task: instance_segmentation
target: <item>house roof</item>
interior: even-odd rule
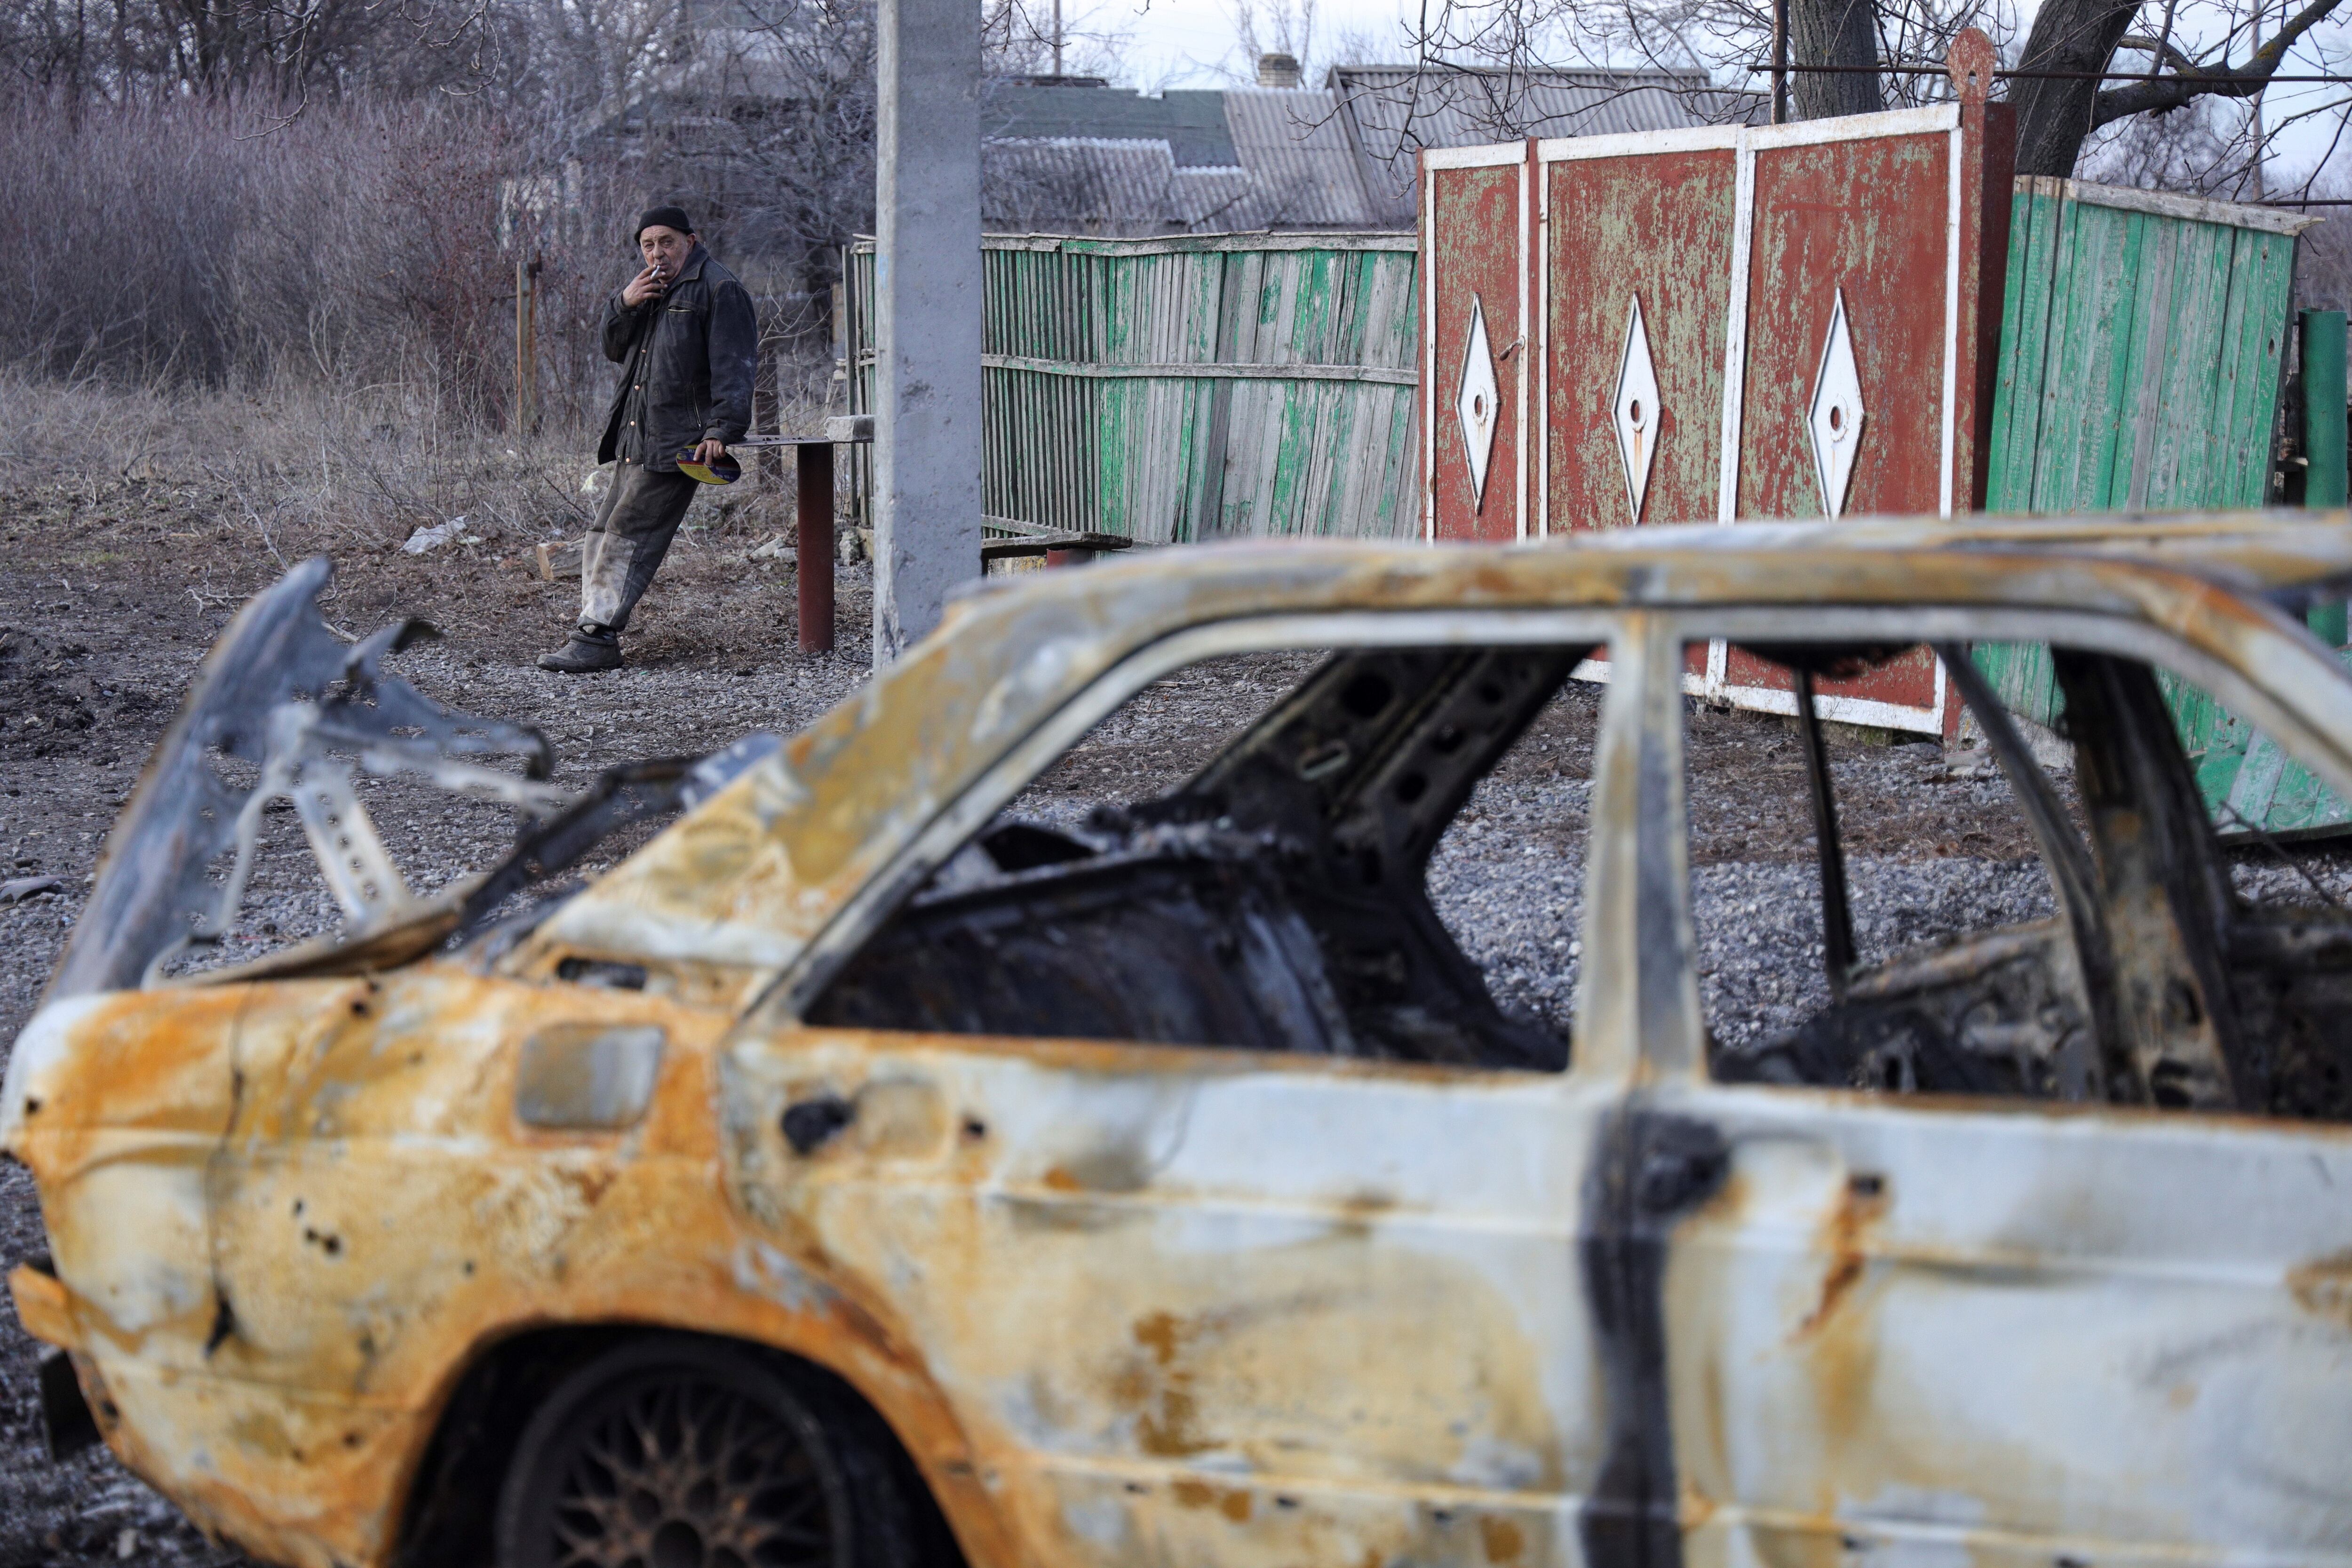
[[[1190,89],[1170,90],[1157,97],[1111,89],[1096,79],[1029,79],[998,80],[984,90],[982,110],[982,134],[992,140],[1099,142],[1167,142],[1174,165],[1184,167],[1234,167],[1237,156],[1220,91]]]
[[[1575,69],[1515,70],[1499,68],[1422,68],[1411,65],[1334,66],[1325,82],[1355,140],[1369,195],[1387,222],[1411,223],[1416,153],[1422,148],[1480,145],[1531,136],[1548,138],[1654,131],[1737,120],[1755,110],[1755,95],[1719,90],[1701,71]]]
[[[987,148],[983,185],[983,223],[992,231],[1076,233],[1125,237],[1216,231],[1254,226],[1260,206],[1249,172],[1236,163],[1188,166],[1178,163],[1169,140],[1056,137],[993,140]]]
[[[1123,236],[1270,228],[1366,229],[1382,226],[1365,188],[1362,169],[1328,92],[1283,89],[1171,90],[1157,98],[1106,88],[1013,81],[992,86],[982,111],[989,137],[986,218],[991,228],[1052,229]]]
[[[1330,227],[1360,229],[1382,226],[1380,210],[1370,195],[1360,163],[1332,94],[1324,91],[1247,88],[1224,92],[1224,110],[1240,159],[1255,179],[1260,205],[1258,227]]]
[[[1561,136],[1665,129],[1732,118],[1748,109],[1745,96],[1715,89],[1702,72],[1566,70],[1539,72],[1370,66],[1334,68],[1324,89],[1171,90],[1156,98],[1107,87],[1097,79],[999,79],[988,87],[982,117],[989,142],[986,221],[991,228],[1123,236],[1278,228],[1357,230],[1411,227],[1415,151],[1423,146],[1476,145],[1526,135]]]

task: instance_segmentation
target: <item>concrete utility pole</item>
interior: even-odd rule
[[[889,661],[937,625],[949,590],[981,573],[982,372],[979,95],[981,14],[978,0],[881,0],[879,11],[876,424],[874,450],[875,660]]]

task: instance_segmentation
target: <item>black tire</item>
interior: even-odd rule
[[[517,1446],[499,1497],[495,1528],[498,1568],[933,1568],[944,1531],[927,1494],[877,1419],[827,1379],[757,1351],[720,1341],[667,1335],[634,1341],[595,1357],[566,1375],[534,1413]]]

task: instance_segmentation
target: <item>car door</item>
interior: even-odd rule
[[[961,1432],[923,1455],[937,1469],[972,1466],[1016,1522],[1024,1555],[1050,1563],[1566,1563],[1581,1559],[1597,1493],[1626,1486],[1633,1428],[1612,1419],[1617,1323],[1595,1310],[1581,1222],[1633,1063],[1634,996],[1657,967],[1633,917],[1655,889],[1635,875],[1634,845],[1605,826],[1630,820],[1654,728],[1626,717],[1680,699],[1634,679],[1610,692],[1593,773],[1582,935],[1585,984],[1570,1070],[1548,1072],[1089,1040],[1007,1038],[776,1022],[744,1034],[727,1058],[730,1178],[778,1291],[820,1270],[950,1405]],[[1464,637],[1459,617],[1387,631],[1405,647]]]
[[[2352,1541],[2352,1127],[2261,1115],[1711,1080],[1704,1039],[1672,1008],[1644,1039],[1655,1085],[1644,1103],[1716,1152],[1711,1180],[1673,1228],[1662,1287],[1668,1435],[1683,1534],[1679,1552],[1696,1563],[2343,1563]],[[1680,747],[1683,715],[1662,716],[1661,750]],[[1834,637],[1834,613],[1809,615],[1808,636]],[[1693,798],[1727,780],[1692,780]]]

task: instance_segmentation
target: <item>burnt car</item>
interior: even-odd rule
[[[51,1250],[9,1277],[25,1326],[64,1353],[44,1379],[53,1433],[87,1426],[210,1531],[286,1564],[1311,1564],[2335,1563],[2352,1550],[2352,919],[2319,878],[2254,875],[2296,847],[2214,817],[2172,699],[2192,685],[2337,795],[2352,795],[2352,678],[2299,620],[2305,601],[2352,577],[2352,521],[2326,518],[1652,529],[1528,548],[1209,548],[989,590],[806,731],[558,789],[535,735],[435,705],[380,668],[406,631],[345,647],[317,621],[318,564],[250,603],[217,647],[114,833],[89,908],[8,1067],[0,1131],[37,1178]],[[1822,726],[1904,659],[1952,683],[1976,761],[1949,789],[2006,792],[2016,855],[1919,862],[1947,880],[1880,909],[1882,810],[1857,811]],[[1791,787],[1805,864],[1768,886],[1692,852],[1694,818],[1773,831],[1740,768],[1695,779],[1685,755],[1717,655],[1775,675],[1784,716],[1726,742]],[[429,897],[408,891],[360,787],[392,774],[512,806],[522,836],[506,861]],[[1188,680],[1232,731],[1140,799],[1040,790],[1129,703]],[[331,935],[219,965],[270,802],[290,802],[344,917]],[[1972,648],[2040,648],[2063,713],[2038,729],[1998,698]],[[1715,909],[1806,963],[1799,979],[1704,954]],[[562,871],[609,830],[677,813],[645,846],[581,887]],[[1538,868],[1481,906],[1444,890],[1471,861]],[[1464,921],[1473,906],[1538,933],[1506,963]],[[1241,656],[1286,676],[1261,706],[1222,671]],[[1522,761],[1525,813],[1479,804]]]

